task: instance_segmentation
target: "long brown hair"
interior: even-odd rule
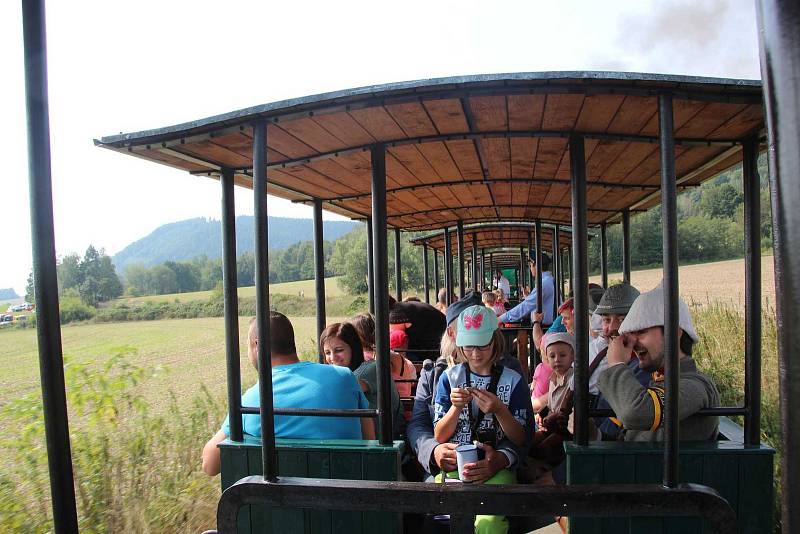
[[[355,371],[364,361],[363,348],[357,332],[353,324],[346,323],[335,323],[328,326],[322,333],[320,337],[319,344],[320,354],[324,354],[324,346],[327,340],[333,338],[337,338],[341,340],[349,346],[351,350],[351,359],[348,367],[351,371]]]

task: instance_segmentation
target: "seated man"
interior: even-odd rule
[[[615,412],[624,429],[626,441],[663,441],[663,427],[665,388],[663,372],[664,358],[664,293],[662,284],[651,291],[641,294],[634,302],[619,329],[620,336],[610,341],[607,355],[608,367],[600,375],[598,383],[600,390]],[[692,322],[688,306],[680,299],[679,304],[679,358],[680,370],[679,393],[679,432],[682,440],[715,440],[718,432],[718,418],[696,415],[697,410],[718,406],[720,401],[719,394],[712,380],[698,371],[695,362],[691,356],[693,344],[699,340]],[[632,350],[638,356],[640,369],[654,373],[649,385],[643,387],[627,364]]]
[[[270,337],[272,368],[273,400],[275,408],[362,409],[369,407],[367,401],[351,371],[346,367],[319,364],[299,360],[296,352],[293,328],[288,318],[277,312],[270,312]],[[281,438],[344,439],[374,439],[373,423],[367,418],[343,417],[275,416],[274,420],[275,436]],[[204,446],[202,456],[202,470],[212,477],[220,472],[220,452],[217,445],[231,435],[227,416],[222,427]],[[248,358],[257,370],[259,361],[257,326],[254,318],[250,324],[248,339]],[[261,416],[254,414],[243,414],[242,419],[244,433],[261,437]],[[242,406],[258,408],[260,404],[259,385],[257,381],[242,397]]]
[[[409,301],[407,302],[396,302],[390,305],[390,323],[406,323],[405,331],[408,337],[408,346],[405,356],[413,362],[421,362],[433,355],[430,350],[438,347],[442,335],[446,327],[444,315],[434,307],[423,302]]]

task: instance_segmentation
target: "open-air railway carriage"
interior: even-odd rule
[[[752,81],[606,72],[529,73],[437,79],[362,88],[268,104],[175,126],[100,138],[99,146],[221,180],[222,199],[228,388],[231,439],[223,449],[223,492],[217,516],[220,532],[276,530],[318,532],[400,530],[403,512],[452,513],[452,531],[470,531],[476,512],[522,516],[551,514],[573,516],[573,531],[671,531],[764,532],[770,529],[772,451],[760,445],[760,283],[757,154],[767,144],[771,156],[784,451],[796,449],[800,423],[789,407],[798,402],[800,378],[794,359],[799,333],[783,324],[794,324],[800,292],[797,207],[800,185],[798,90],[800,6],[765,0],[761,7],[765,85]],[[666,378],[666,442],[645,450],[588,443],[588,380],[586,359],[576,359],[575,442],[568,448],[570,484],[564,487],[437,485],[396,481],[401,443],[392,441],[389,405],[387,231],[455,229],[459,246],[459,280],[464,280],[464,224],[495,222],[570,225],[574,287],[587,286],[587,230],[619,221],[628,228],[630,213],[661,203],[664,223]],[[252,411],[240,406],[233,193],[235,185],[253,188],[256,220],[267,220],[267,193],[314,206],[319,329],[325,324],[321,221],[321,209],[368,221],[370,229],[370,295],[377,322],[376,349],[380,379],[378,411],[351,411],[346,415],[378,417],[379,442],[311,443],[274,439],[273,415],[309,413],[272,407],[269,350],[261,350],[262,441],[244,438],[239,415]],[[706,415],[744,415],[744,431],[724,427],[726,442],[699,447],[679,443],[677,415],[677,322],[676,191],[698,184],[739,162],[743,162],[746,236],[746,392],[744,406],[707,409]],[[60,346],[50,183],[43,3],[24,3],[32,209],[40,355],[56,532],[77,531]],[[260,347],[269,347],[267,227],[257,224],[257,318]],[[800,528],[798,464],[793,454],[783,456],[783,526],[790,532]],[[576,313],[576,331],[587,331],[587,314]],[[575,292],[576,310],[587,309],[587,295]],[[587,353],[586,339],[578,335],[577,354]],[[317,409],[321,417],[342,413]],[[706,525],[684,516],[703,516]]]

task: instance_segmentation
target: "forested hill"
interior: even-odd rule
[[[148,267],[168,261],[182,261],[205,255],[212,260],[222,256],[221,221],[196,218],[160,226],[149,235],[129,245],[113,257],[113,262],[118,272],[124,272],[127,265],[138,263]],[[269,249],[284,249],[295,243],[313,239],[313,227],[311,219],[269,217]],[[236,218],[237,255],[254,250],[254,216],[240,216]],[[330,242],[352,230],[359,223],[347,221],[324,221],[324,239]]]

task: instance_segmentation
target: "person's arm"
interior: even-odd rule
[[[434,423],[434,436],[437,441],[441,443],[448,441],[454,435],[461,412],[468,401],[470,403],[471,397],[469,392],[460,388],[455,388],[450,393],[450,407],[440,403],[438,396],[435,409],[437,416]],[[443,381],[440,380],[439,390],[441,391]],[[437,415],[444,412],[443,417]]]
[[[524,427],[515,418],[509,409],[497,396],[486,390],[475,390],[473,394],[481,411],[487,414],[494,414],[503,431],[510,440],[519,447],[523,446],[526,440]]]
[[[538,349],[541,344],[541,340],[544,334],[542,330],[541,324],[543,319],[543,313],[534,311],[533,314],[533,322],[532,333],[534,340],[535,347]]]
[[[360,419],[361,431],[362,435],[362,439],[367,440],[374,440],[376,435],[375,430],[375,426],[372,418],[365,417]]]
[[[221,429],[207,442],[202,451],[202,468],[203,472],[210,476],[214,476],[220,473],[221,466],[220,455],[218,444],[225,440],[227,436]]]
[[[413,450],[417,456],[417,460],[430,475],[436,474],[440,469],[446,472],[454,471],[457,467],[455,452],[456,443],[440,443],[433,437],[433,418],[431,408],[431,400],[434,386],[433,382],[435,373],[435,366],[421,371],[417,386],[411,420],[407,428],[407,436]]]
[[[546,393],[542,395],[533,399],[533,403],[532,404],[534,412],[538,413],[541,412],[544,408],[548,406],[548,394]]]
[[[529,316],[531,312],[535,309],[537,291],[534,289],[529,295],[516,306],[500,316],[499,321],[502,322],[513,323],[518,322],[523,318]]]
[[[482,444],[485,454],[485,459],[477,462],[465,464],[463,471],[463,476],[466,481],[474,483],[482,483],[489,479],[502,469],[511,467],[510,461],[507,455],[500,450],[496,450],[489,445]]]

